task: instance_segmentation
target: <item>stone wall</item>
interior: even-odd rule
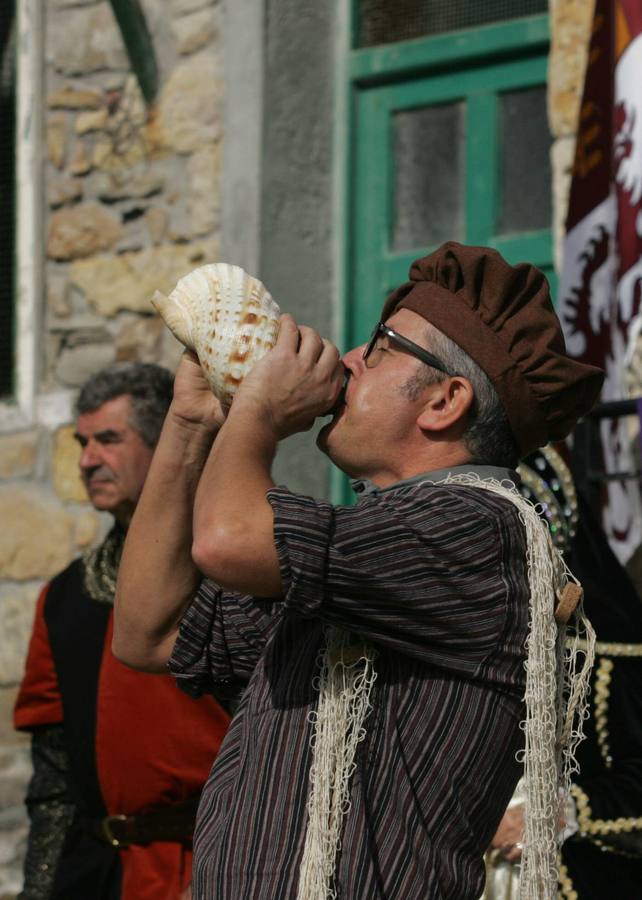
[[[41,219],[45,233],[46,259],[33,262],[44,267],[46,293],[39,350],[40,375],[37,419],[27,431],[0,434],[0,509],[4,526],[0,541],[0,900],[14,897],[21,883],[21,861],[26,833],[23,798],[30,771],[27,740],[12,733],[11,713],[22,671],[35,601],[42,584],[97,539],[107,522],[90,508],[77,474],[78,450],[73,437],[73,402],[78,386],[93,372],[116,360],[159,361],[173,367],[181,350],[153,312],[148,301],[155,289],[170,291],[179,277],[200,263],[217,259],[220,224],[219,208],[222,123],[222,21],[218,0],[142,0],[160,68],[160,92],[151,109],[144,104],[109,3],[97,0],[45,0],[44,79],[46,145],[43,149],[45,207]]]
[[[571,175],[575,149],[575,139],[595,0],[550,0],[551,34],[551,45],[549,61],[548,92],[549,121],[553,142],[551,150],[555,263],[558,272],[562,261],[562,249]]]

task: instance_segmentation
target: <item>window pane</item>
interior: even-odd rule
[[[394,189],[392,243],[394,250],[405,250],[433,245],[449,239],[464,240],[464,165],[465,109],[463,101],[449,104],[396,112],[393,117],[393,143]]]
[[[547,12],[548,6],[547,0],[393,0],[359,0],[356,47],[367,47],[437,34]]]
[[[546,107],[546,87],[542,87],[506,93],[500,97],[501,201],[498,228],[501,234],[551,228],[551,174],[549,153],[551,144]]]

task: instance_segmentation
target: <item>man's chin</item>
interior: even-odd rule
[[[334,434],[335,430],[339,423],[337,416],[320,430],[316,440],[317,446],[330,460],[336,466],[347,475],[351,474],[345,466],[345,462],[341,457],[340,448],[341,442],[336,440]]]
[[[346,408],[345,404],[342,400],[338,405],[330,421],[323,426],[318,433],[316,442],[318,448],[332,459],[330,441],[333,432],[343,417]]]
[[[328,438],[328,433],[332,426],[331,422],[323,426],[318,433],[316,440],[316,444],[318,448],[323,452],[327,454],[328,452],[327,442]]]
[[[338,422],[338,416],[335,415],[332,419],[321,428],[316,439],[316,443],[318,448],[332,459],[331,442],[333,432]]]
[[[116,497],[108,490],[97,487],[88,487],[86,488],[90,502],[95,509],[102,512],[110,512],[119,504],[120,499]]]

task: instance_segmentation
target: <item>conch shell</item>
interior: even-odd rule
[[[223,404],[229,406],[237,389],[244,377],[262,356],[274,346],[278,334],[280,309],[262,283],[239,267],[223,263],[200,266],[179,280],[174,290],[167,297],[157,290],[151,301],[171,331],[187,348],[195,351],[208,382],[214,393]]]

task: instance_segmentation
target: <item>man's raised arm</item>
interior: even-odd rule
[[[290,315],[283,314],[276,346],[254,366],[237,391],[227,419],[211,452],[199,483],[194,506],[194,541],[192,552],[200,570],[225,589],[260,597],[276,598],[282,594],[281,572],[273,532],[273,512],[265,494],[272,486],[271,467],[278,442],[292,434],[307,430],[336,403],[342,386],[344,369],[337,349],[308,326],[298,326]]]
[[[221,406],[209,389],[194,354],[185,353],[176,374],[174,394],[144,487],[128,531],[119,572],[115,604],[113,651],[119,660],[135,668],[150,671],[164,671],[176,637],[180,620],[197,589],[201,576],[192,560],[192,515],[195,492],[214,439],[223,421]]]

